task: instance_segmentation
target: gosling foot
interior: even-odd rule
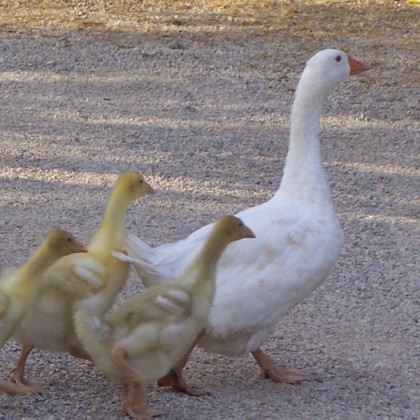
[[[148,420],[154,417],[162,416],[167,413],[164,411],[151,409],[149,408],[144,394],[145,390],[144,384],[136,382],[130,382],[123,384],[122,392],[122,399],[121,410],[132,418],[142,420]]]
[[[188,386],[184,379],[182,375],[182,371],[181,371],[173,367],[167,375],[159,379],[157,383],[159,387],[172,387],[173,390],[177,392],[181,392],[186,394],[190,396],[199,396],[203,395],[208,394],[208,391],[202,390]]]
[[[42,384],[28,385],[24,385],[6,381],[0,381],[0,393],[5,393],[11,396],[22,395],[22,394],[33,393],[41,392],[45,386]]]

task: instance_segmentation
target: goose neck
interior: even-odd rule
[[[295,99],[292,110],[289,149],[286,160],[283,177],[279,191],[286,192],[292,195],[305,197],[314,196],[318,193],[324,195],[329,193],[325,171],[323,167],[319,139],[319,128],[323,102],[325,95],[318,91],[304,89],[304,85],[300,84],[297,90]]]

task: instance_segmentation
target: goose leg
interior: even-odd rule
[[[111,358],[115,365],[123,372],[127,379],[124,382],[122,386],[122,399],[121,410],[133,418],[137,419],[146,420],[153,417],[166,414],[166,412],[158,410],[150,410],[148,406],[147,399],[146,381],[145,377],[126,360],[126,352],[115,344],[110,351]]]
[[[279,382],[293,384],[298,384],[303,381],[316,379],[316,374],[312,372],[306,372],[302,370],[295,368],[289,368],[276,366],[274,362],[266,355],[262,351],[259,347],[256,351],[251,352],[261,369],[261,374],[262,378],[268,378],[275,382]]]
[[[36,387],[36,388],[43,387],[43,383],[39,382],[31,382],[24,378],[25,368],[27,359],[34,346],[23,345],[17,361],[15,365],[10,372],[11,381],[16,383],[16,384],[21,386]],[[30,390],[27,392],[31,392]]]
[[[190,387],[185,381],[182,374],[182,371],[189,358],[190,355],[195,345],[198,341],[204,334],[204,330],[200,332],[195,341],[188,350],[183,357],[168,373],[168,374],[158,380],[158,387],[166,387],[171,386],[174,391],[178,392],[182,392],[190,396],[199,396],[207,394],[209,392]]]

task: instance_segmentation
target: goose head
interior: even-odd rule
[[[339,83],[345,80],[351,75],[357,74],[370,69],[369,66],[362,62],[357,60],[348,54],[336,49],[326,49],[319,52],[309,59],[302,75],[302,81],[305,86],[311,85],[312,89],[310,90],[318,89],[326,94],[327,94]]]

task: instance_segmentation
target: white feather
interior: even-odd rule
[[[101,321],[98,317],[94,316],[92,317],[91,318],[91,325],[92,329],[98,333],[104,340],[108,338],[110,334],[111,330],[109,326],[102,322]]]
[[[106,273],[106,268],[102,264],[95,260],[91,258],[87,258],[77,263],[74,267],[74,273],[83,281],[89,284],[90,288],[97,289],[103,286],[103,282],[102,280]]]
[[[181,290],[170,290],[165,293],[165,295],[161,294],[156,297],[156,303],[165,309],[174,314],[186,314],[187,311],[186,308],[190,300],[189,295]]]

